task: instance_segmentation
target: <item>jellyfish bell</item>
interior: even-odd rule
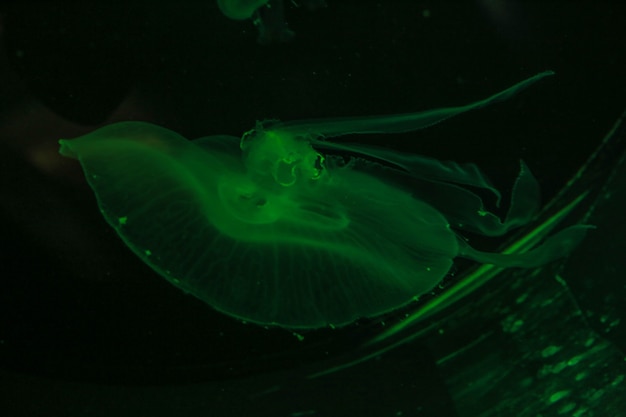
[[[297,329],[345,326],[360,318],[377,316],[404,306],[436,286],[449,271],[456,256],[504,266],[534,267],[566,254],[584,235],[585,227],[570,227],[527,254],[511,255],[482,252],[469,246],[460,236],[459,225],[468,230],[490,236],[500,235],[531,220],[539,207],[537,182],[523,163],[515,185],[510,210],[504,221],[485,209],[479,196],[465,186],[481,188],[500,196],[476,165],[458,164],[363,145],[334,143],[325,139],[352,133],[395,133],[421,129],[455,115],[505,99],[551,73],[545,71],[491,97],[469,105],[401,115],[259,124],[240,139],[228,136],[211,136],[191,141],[167,129],[145,122],[125,122],[109,125],[77,139],[60,141],[60,154],[79,159],[103,215],[130,249],[161,276],[219,311],[247,322]],[[375,174],[376,161],[384,161],[392,172],[402,173],[435,192],[433,197],[416,198],[416,194]],[[347,162],[332,153],[348,150],[352,156]]]

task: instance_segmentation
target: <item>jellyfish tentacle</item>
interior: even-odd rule
[[[481,263],[492,264],[503,267],[513,267],[532,268],[541,266],[565,256],[572,252],[585,237],[589,230],[593,229],[593,226],[585,225],[575,225],[567,228],[547,238],[544,243],[531,249],[527,252],[510,254],[504,253],[496,253],[480,251],[473,248],[463,239],[459,239],[459,256],[471,259]]]
[[[391,115],[384,115],[361,117],[352,117],[316,120],[303,120],[280,123],[273,126],[273,130],[292,133],[298,135],[305,135],[310,138],[319,137],[327,138],[353,134],[367,134],[400,133],[423,129],[460,114],[506,100],[540,80],[549,76],[554,75],[554,71],[548,70],[535,75],[485,99],[476,102],[461,106],[443,108],[425,111]]]

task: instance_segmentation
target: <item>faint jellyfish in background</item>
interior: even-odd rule
[[[285,5],[283,0],[217,0],[218,6],[223,14],[231,19],[238,20],[252,19],[252,20],[258,31],[258,42],[263,45],[287,42],[293,39],[295,35],[288,27],[285,17]],[[325,0],[299,0],[290,2],[297,7],[303,7],[309,10],[312,10],[326,6]]]

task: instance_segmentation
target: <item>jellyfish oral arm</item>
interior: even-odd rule
[[[259,124],[256,128],[244,134],[240,143],[244,163],[249,173],[259,178],[271,175],[275,183],[284,187],[293,186],[299,180],[318,180],[324,172],[324,157],[312,148],[311,144],[306,139],[279,132],[267,131]]]
[[[400,133],[418,130],[434,125],[454,116],[492,104],[506,100],[545,77],[553,75],[554,71],[544,71],[514,85],[502,91],[482,100],[462,106],[443,108],[419,112],[391,115],[373,116],[350,118],[341,118],[317,120],[303,120],[280,123],[272,126],[272,130],[291,133],[297,135],[305,135],[311,138],[320,137],[327,138],[353,134],[367,134]]]

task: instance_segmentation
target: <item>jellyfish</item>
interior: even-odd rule
[[[257,40],[261,44],[280,43],[292,40],[294,36],[294,32],[289,29],[285,19],[285,8],[283,0],[217,0],[218,7],[225,16],[231,19],[238,20],[252,19],[252,20],[258,31],[258,36]],[[309,9],[314,9],[326,6],[324,0],[301,0],[292,4],[298,5],[302,4]]]
[[[175,132],[153,124],[134,121],[111,124],[79,138],[59,141],[61,155],[78,159],[105,218],[129,248],[163,278],[221,312],[246,322],[292,329],[309,329],[344,326],[364,317],[375,317],[403,307],[432,290],[448,273],[456,256],[507,267],[537,267],[567,254],[585,234],[585,226],[574,226],[563,230],[529,252],[521,254],[490,253],[471,247],[463,237],[465,231],[496,237],[529,222],[539,210],[537,182],[524,162],[514,184],[510,207],[504,221],[486,209],[476,191],[480,189],[500,199],[500,194],[476,165],[455,163],[358,144],[339,143],[328,138],[361,133],[395,133],[423,129],[455,115],[506,99],[552,72],[543,72],[484,100],[463,106],[396,115],[284,122],[262,121],[240,138],[218,134],[190,141]]]
[[[217,0],[218,7],[223,14],[231,19],[240,20],[251,18],[255,11],[266,4],[269,0]]]

